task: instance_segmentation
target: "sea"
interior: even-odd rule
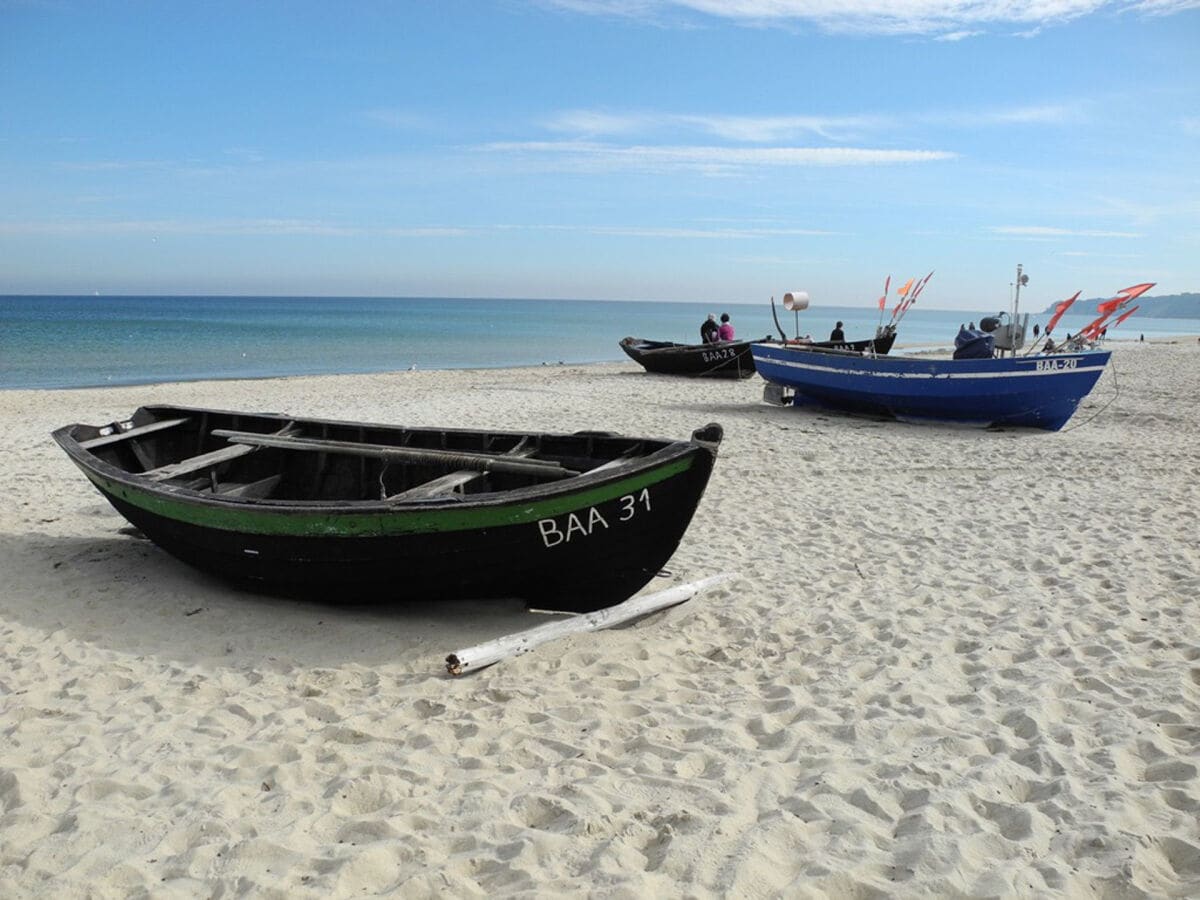
[[[432,298],[127,296],[32,296],[0,295],[0,389],[51,389],[201,380],[428,369],[465,369],[593,363],[627,359],[617,344],[625,335],[695,344],[706,314],[729,312],[739,340],[779,335],[769,303],[718,306],[696,302]],[[881,318],[877,308],[828,306],[792,313],[778,306],[778,322],[789,338],[799,333],[825,340],[838,320],[849,340],[873,336]],[[999,310],[949,311],[912,307],[900,323],[897,353],[951,345],[959,327]],[[1200,333],[1199,319],[1131,318],[1108,337],[1157,339]],[[1064,317],[1055,333],[1075,332],[1094,317],[1090,309],[1084,314]],[[1048,314],[1032,317],[1044,325]]]

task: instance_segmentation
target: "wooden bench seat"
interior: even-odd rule
[[[143,474],[154,481],[164,481],[203,470],[257,451],[261,447],[248,444],[235,444],[147,471]],[[293,422],[273,434],[284,438],[293,434],[297,430]]]
[[[447,474],[387,497],[386,502],[400,502],[453,496],[456,489],[483,477],[488,473],[475,470],[458,470]],[[503,454],[504,458],[526,458],[532,456],[537,449],[519,445]]]
[[[144,425],[83,441],[78,445],[84,449],[91,450],[108,445],[144,436],[175,427],[189,421],[187,417],[161,420]]]

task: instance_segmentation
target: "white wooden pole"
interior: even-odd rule
[[[451,654],[446,657],[447,671],[452,675],[457,676],[486,667],[506,658],[523,654],[542,644],[568,635],[606,629],[684,602],[699,592],[737,577],[737,573],[724,573],[647,595],[633,597],[619,604],[559,621],[549,623],[518,633],[501,637]]]

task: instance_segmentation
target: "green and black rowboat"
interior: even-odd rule
[[[171,406],[147,406],[110,425],[65,425],[52,436],[117,511],[162,549],[197,568],[279,592],[356,600],[516,597],[545,608],[587,610],[622,601],[644,586],[675,552],[705,489],[724,433],[713,423],[678,441],[589,432],[566,434],[416,428]]]

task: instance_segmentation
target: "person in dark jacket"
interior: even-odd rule
[[[700,327],[701,338],[703,343],[712,343],[719,340],[718,334],[719,330],[714,314],[709,314]]]
[[[842,321],[838,321],[835,327],[831,332],[829,340],[832,342],[844,342],[845,340]]]

